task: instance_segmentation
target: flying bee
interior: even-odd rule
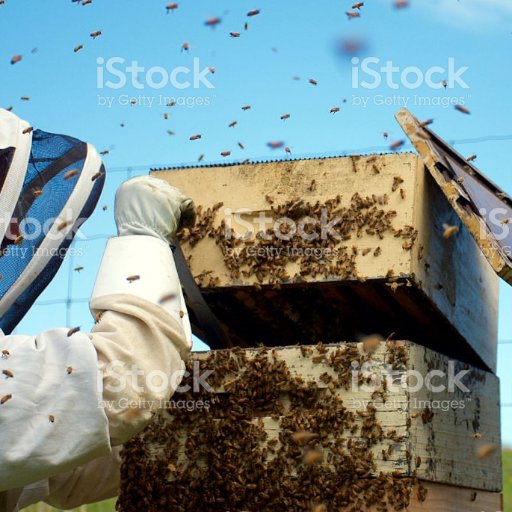
[[[0,405],[2,405],[6,403],[6,402],[12,398],[12,394],[5,394],[0,400]]]
[[[166,5],[166,10],[167,14],[172,11],[173,11],[178,8],[178,3],[174,2]]]
[[[248,111],[247,110],[251,109],[251,106],[249,105],[245,105],[240,108],[244,111]]]
[[[255,16],[261,13],[260,9],[253,9],[255,10],[250,10],[247,14],[248,18],[249,17]]]
[[[242,150],[245,149],[245,146],[240,142],[237,143],[241,150],[242,148]]]
[[[420,123],[420,126],[423,127],[427,126],[433,123],[434,120],[431,118],[430,118]]]
[[[140,279],[140,275],[131,275],[126,278],[126,280],[130,283],[131,283]]]
[[[347,17],[350,21],[350,19],[358,18],[360,17],[360,13],[357,11],[351,10],[353,11],[347,11],[346,13]]]
[[[284,146],[284,142],[280,141],[270,141],[272,142],[268,142],[267,145],[270,149],[278,149]]]
[[[460,112],[465,114],[468,115],[470,114],[470,112],[468,108],[462,105],[458,104],[457,104],[453,107]]]
[[[316,86],[317,84],[318,86],[318,84],[317,80],[313,79],[309,79],[309,83]]]
[[[290,118],[290,114],[284,114],[280,116],[280,118],[281,120],[285,120],[289,118]]]
[[[443,229],[444,227],[443,236],[446,239],[448,239],[455,235],[459,231],[459,227],[458,226],[454,226],[444,223],[443,224]]]
[[[74,334],[80,331],[80,327],[78,326],[76,327],[74,327],[68,330],[67,335],[67,337],[71,337]]]
[[[103,156],[106,155],[107,155],[109,154],[109,150],[101,150],[99,154]]]
[[[200,156],[199,154],[198,161],[199,162],[203,161],[204,157],[204,154],[201,154]]]
[[[232,127],[236,126],[237,122],[238,121],[233,121],[229,123],[228,126],[229,127],[231,128]]]
[[[190,46],[188,42],[184,42],[183,44],[182,42],[181,48],[182,53],[184,51],[188,52],[190,48]]]
[[[9,358],[10,354],[9,350],[5,349],[4,348],[1,352],[1,357],[2,359],[6,359]]]
[[[94,174],[91,178],[91,181],[94,181],[99,178],[103,175],[103,172],[99,171],[98,172]]]
[[[240,33],[236,32],[230,32],[229,34],[232,38],[236,38],[240,37]]]
[[[481,446],[476,450],[477,457],[480,459],[484,459],[488,457],[498,449],[498,447],[496,444],[492,444],[488,443]]]
[[[221,156],[226,157],[230,155],[232,153],[229,151],[224,151],[220,153]]]
[[[286,153],[291,154],[291,150],[290,147],[287,146],[286,145],[284,149]]]
[[[336,107],[332,107],[330,110],[330,113],[334,114],[335,113],[339,112],[340,110],[340,108],[335,106]]]
[[[476,154],[473,154],[469,156],[465,159],[469,162],[476,160],[477,156]]]
[[[74,47],[74,53],[77,53],[85,47],[81,44],[80,44]]]
[[[83,6],[88,5],[92,3],[92,0],[83,0],[82,3]]]
[[[353,5],[352,4],[352,9],[360,9],[363,5],[364,7],[364,2],[358,2]]]
[[[6,376],[6,378],[13,378],[14,376],[13,372],[10,370],[6,369],[2,371],[2,374]]]
[[[27,134],[33,132],[33,127],[28,127],[24,129],[22,133],[25,134]]]
[[[30,99],[30,97],[26,96],[22,96],[20,99],[23,101],[29,101]]]
[[[394,142],[390,144],[390,150],[395,151],[397,150],[405,144],[405,141],[403,140],[399,140]]]
[[[50,422],[50,423],[54,423],[55,421],[55,416],[51,415],[49,415],[48,418]]]
[[[190,136],[189,140],[192,140],[190,141],[201,139],[202,135],[198,134],[197,134]]]
[[[216,68],[211,66],[210,67],[209,65],[208,70],[211,74],[215,74],[216,70]]]
[[[102,35],[102,31],[100,30],[96,31],[95,31],[90,34],[90,37],[94,39],[95,39],[100,36]]]
[[[210,18],[205,21],[205,25],[208,26],[212,27],[212,28],[221,23],[221,21],[222,21],[220,17],[213,17],[211,18]]]
[[[318,438],[318,434],[312,432],[304,431],[300,431],[293,433],[291,436],[292,440],[299,444],[304,444],[310,441],[310,440]]]
[[[69,375],[73,372],[73,368],[70,366],[69,365],[66,369],[67,374]]]
[[[19,245],[24,241],[24,237],[21,235],[20,235],[16,237],[13,243],[15,244],[13,245]]]
[[[185,316],[185,312],[182,310],[180,310],[179,313],[180,318],[183,318]]]
[[[82,266],[78,266],[74,268],[74,272],[75,270],[77,273],[81,273],[79,272],[81,271],[85,268]]]
[[[323,461],[323,454],[321,450],[316,449],[314,450],[309,450],[305,455],[303,460],[304,464],[309,465],[317,464]]]
[[[394,8],[399,9],[405,8],[409,6],[409,0],[395,0],[394,4]]]
[[[159,304],[163,304],[175,298],[176,296],[177,295],[173,293],[169,293],[164,295],[159,299]]]
[[[67,180],[77,175],[80,172],[76,169],[72,169],[64,174],[64,179]]]
[[[11,65],[13,65],[21,61],[22,59],[22,55],[16,55],[12,57],[10,61]]]

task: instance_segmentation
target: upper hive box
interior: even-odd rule
[[[373,333],[411,340],[480,367],[496,369],[496,350],[498,278],[468,227],[424,164],[424,159],[414,154],[376,155],[193,167],[153,171],[153,175],[169,182],[194,199],[199,210],[198,221],[194,229],[182,231],[179,236],[186,260],[208,306],[220,322],[222,333],[216,335],[204,307],[184,281],[196,333],[215,347],[236,345],[251,346],[261,342],[272,345],[339,341]]]

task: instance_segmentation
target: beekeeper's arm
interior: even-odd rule
[[[109,455],[112,446],[121,444],[145,426],[151,417],[151,408],[168,398],[177,386],[183,361],[191,347],[190,327],[168,241],[176,230],[180,218],[188,218],[193,211],[193,203],[163,181],[146,177],[133,179],[121,186],[116,197],[116,221],[120,235],[108,242],[91,301],[91,309],[102,317],[90,334],[59,329],[47,331],[36,337],[20,336],[0,336],[0,370],[4,372],[0,387],[0,429],[2,433],[3,448],[0,452],[0,491],[18,488],[65,472],[99,457]],[[103,370],[103,393],[98,383],[98,366]],[[86,501],[94,501],[95,490],[91,488],[91,498]],[[143,382],[149,377],[153,386]],[[169,377],[162,386],[162,376]],[[111,473],[112,482],[119,477]]]

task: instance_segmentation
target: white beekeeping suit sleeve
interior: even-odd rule
[[[126,183],[116,198],[116,219],[120,236],[108,241],[91,301],[91,310],[102,317],[89,335],[78,332],[69,335],[68,329],[56,329],[35,337],[8,336],[1,340],[6,351],[0,367],[11,372],[13,377],[6,376],[0,388],[9,398],[0,405],[0,431],[8,433],[7,449],[0,453],[0,490],[10,489],[3,501],[18,504],[5,510],[10,511],[44,499],[55,506],[68,507],[99,500],[116,494],[119,480],[117,453],[110,454],[110,447],[124,443],[148,423],[155,408],[168,398],[179,384],[184,366],[183,360],[191,349],[190,326],[178,278],[167,239],[174,234],[180,215],[174,208],[182,204],[183,196],[169,198],[169,185],[151,178],[140,178]],[[163,386],[161,381],[148,386],[147,378],[150,374],[168,377]],[[150,204],[160,219],[140,211]],[[18,355],[26,355],[30,364],[26,365]],[[157,202],[165,198],[168,211]],[[138,214],[145,219],[143,223],[135,222]],[[57,437],[49,427],[59,427]],[[18,412],[17,397],[21,406],[28,404]],[[169,232],[161,226],[171,223]],[[92,460],[104,456],[103,463]],[[187,208],[193,208],[193,203],[187,202]],[[132,236],[132,223],[137,234]],[[102,373],[98,380],[98,367]],[[129,219],[122,212],[129,212]]]

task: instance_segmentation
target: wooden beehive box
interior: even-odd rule
[[[188,390],[174,395],[166,408],[141,435],[127,443],[123,452],[122,481],[118,508],[121,512],[144,511],[264,512],[269,511],[319,512],[324,511],[350,512],[406,510],[411,511],[501,511],[501,479],[499,397],[498,379],[491,373],[451,359],[408,341],[379,342],[369,337],[362,343],[275,348],[221,350],[194,354],[189,364]],[[459,376],[459,385],[450,386],[449,375]]]
[[[209,166],[156,171],[152,174],[167,181],[192,197],[201,210],[197,227],[179,234],[183,251],[207,302],[233,345],[253,346],[261,342],[271,346],[300,343],[335,342],[341,339],[357,340],[360,335],[373,333],[411,340],[483,368],[496,369],[497,303],[498,279],[476,243],[418,156],[411,154],[386,154],[218,166]],[[337,220],[333,227],[336,236],[321,237],[322,214],[325,226]],[[448,239],[443,236],[446,226],[453,226],[459,230]],[[320,235],[309,242],[303,233]],[[266,231],[268,240],[257,234]]]

